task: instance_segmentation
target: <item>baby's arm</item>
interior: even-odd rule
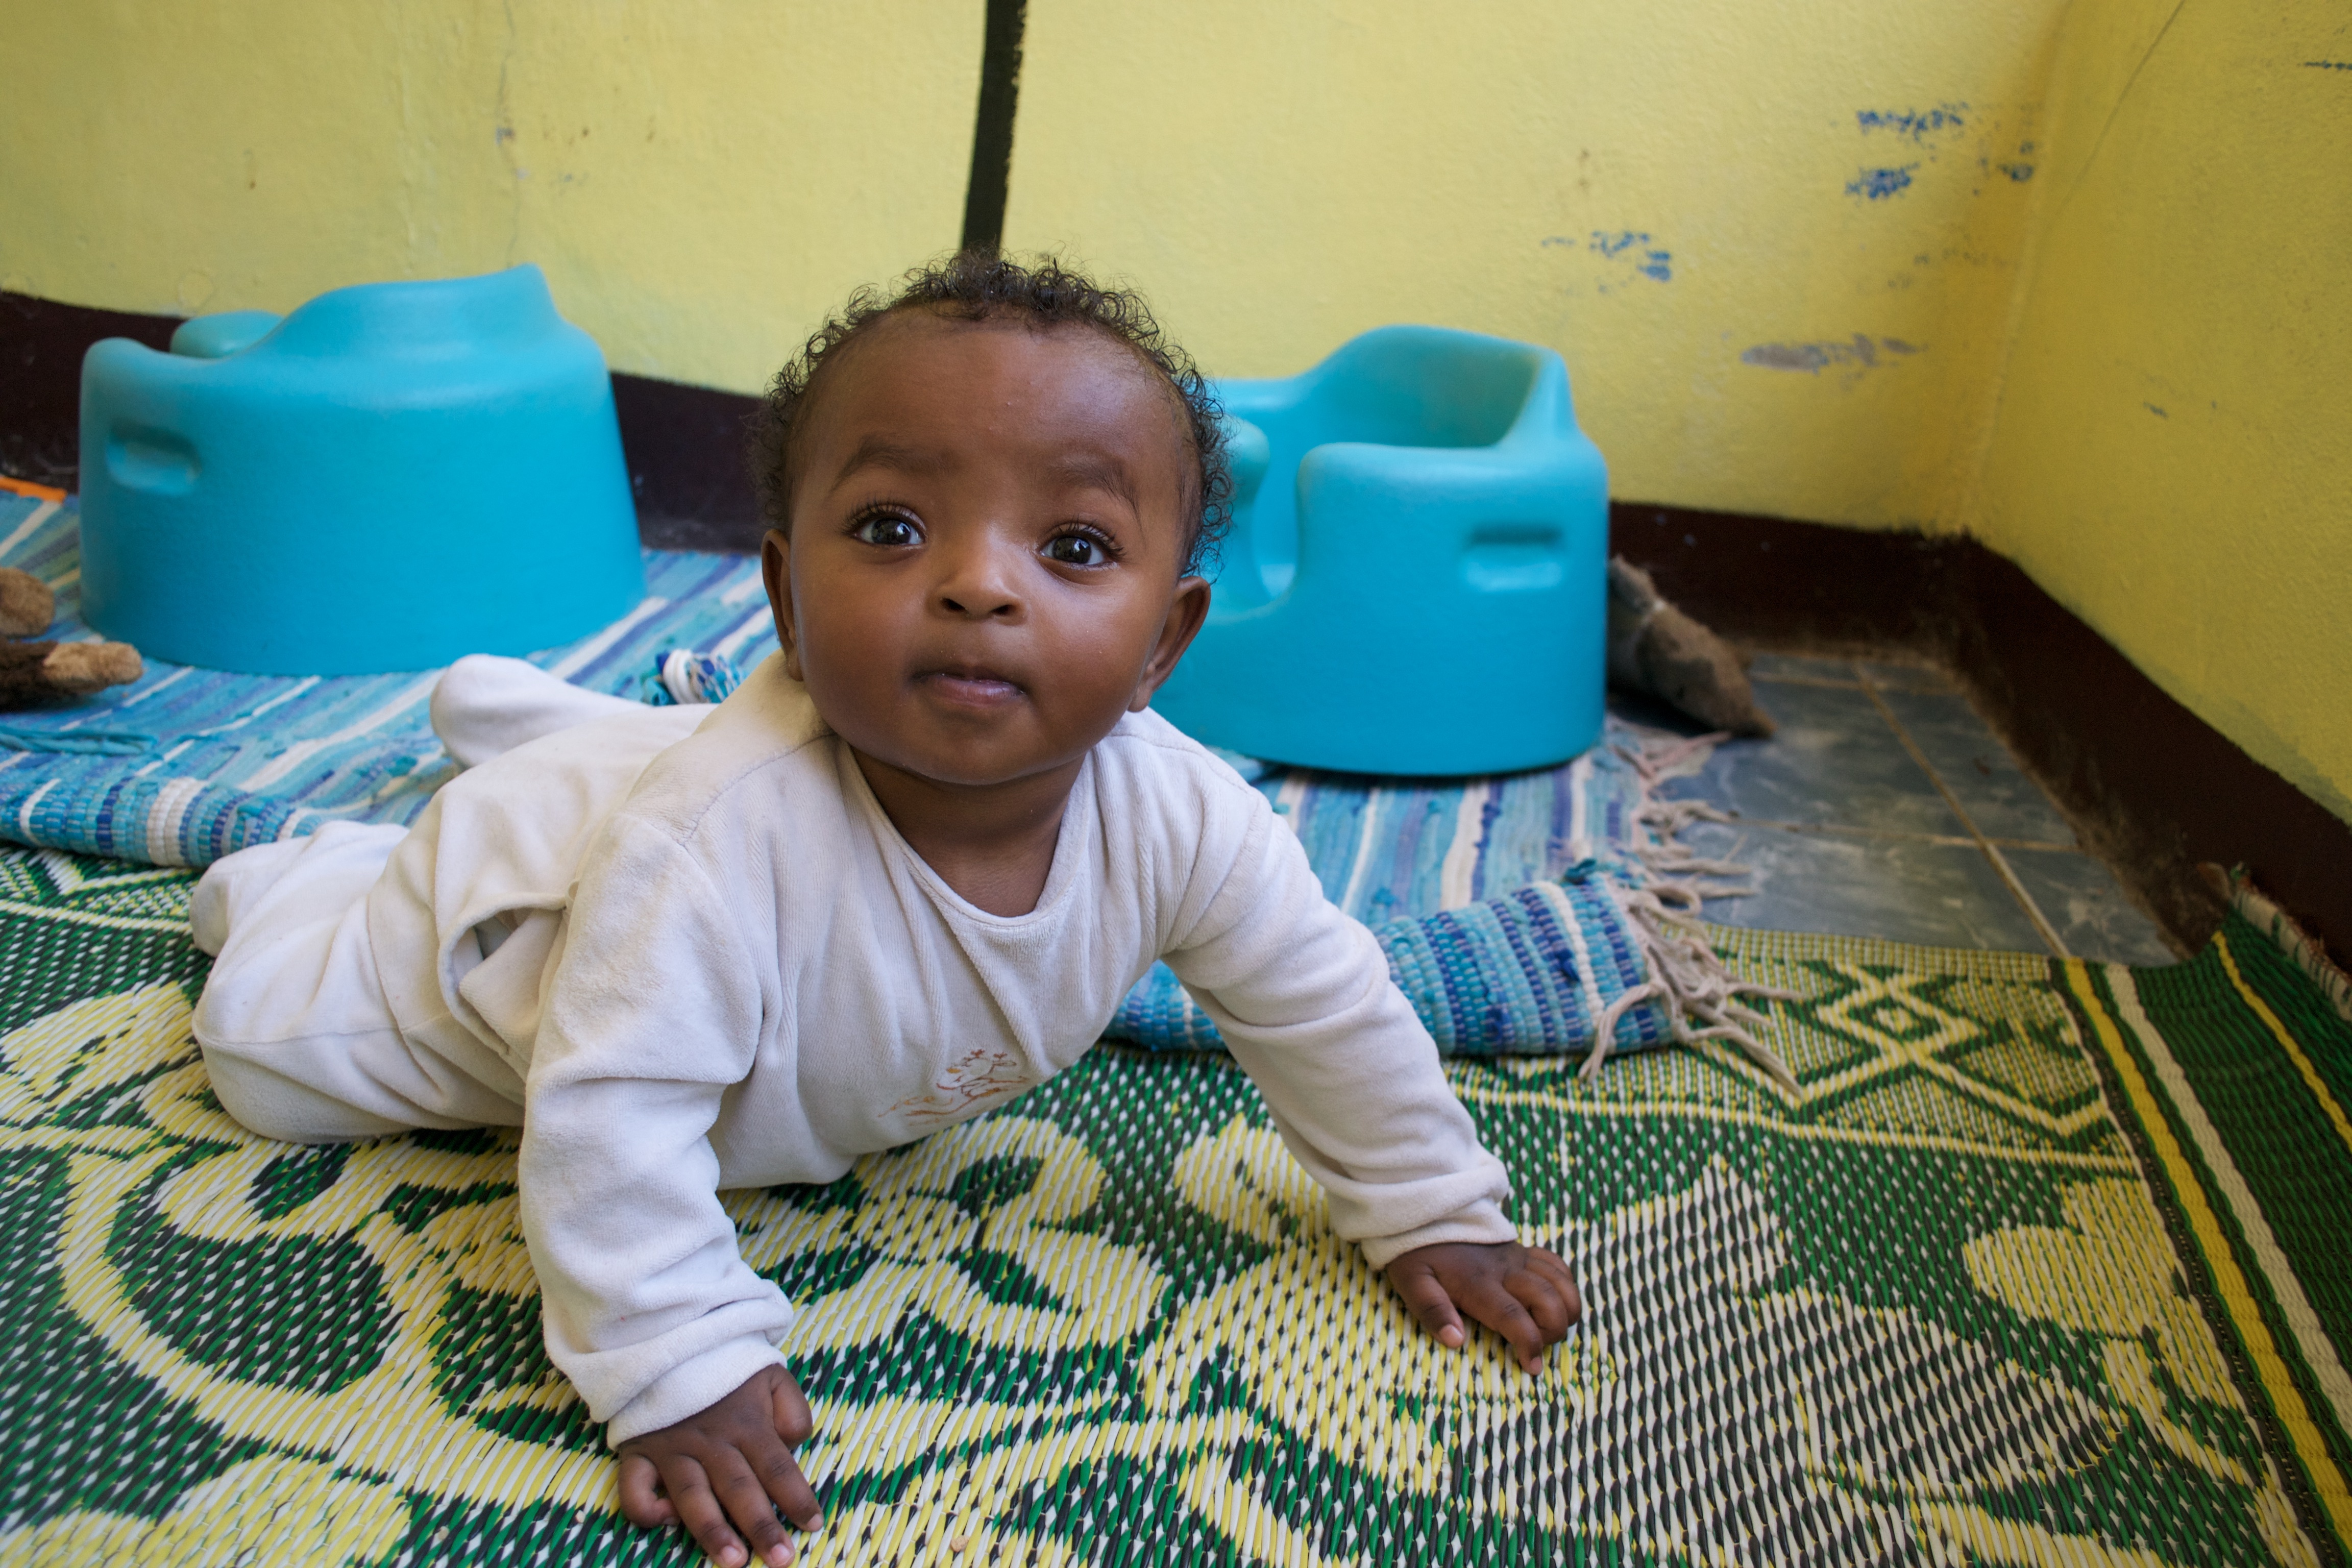
[[[641,1524],[677,1519],[720,1563],[742,1563],[741,1530],[772,1563],[784,1561],[776,1506],[800,1524],[814,1519],[814,1500],[792,1466],[789,1448],[807,1436],[808,1415],[774,1343],[793,1316],[781,1291],[740,1258],[733,1223],[718,1198],[719,1161],[709,1138],[727,1090],[751,1071],[764,1007],[760,984],[718,894],[695,863],[659,834],[621,823],[589,858],[550,983],[529,1077],[520,1171],[523,1225],[541,1284],[547,1349],[623,1453],[624,1504]]]
[[[1531,1372],[1581,1313],[1568,1268],[1549,1251],[1522,1247],[1500,1206],[1508,1181],[1453,1092],[1428,1034],[1393,984],[1376,940],[1326,900],[1296,839],[1266,814],[1244,838],[1215,889],[1167,958],[1218,1026],[1233,1055],[1255,1081],[1290,1152],[1328,1193],[1334,1229],[1384,1270],[1425,1329],[1449,1346],[1465,1342],[1464,1314],[1503,1333]]]

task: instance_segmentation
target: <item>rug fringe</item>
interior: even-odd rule
[[[1634,1006],[1653,1000],[1664,1007],[1675,1039],[1685,1043],[1718,1038],[1736,1045],[1775,1080],[1793,1090],[1798,1083],[1785,1061],[1745,1026],[1767,1022],[1763,1016],[1739,1003],[1740,996],[1795,1000],[1799,993],[1738,979],[1708,942],[1698,913],[1704,899],[1749,895],[1753,886],[1704,879],[1748,878],[1753,869],[1736,859],[1703,857],[1680,841],[1680,835],[1695,821],[1731,822],[1729,816],[1704,802],[1667,800],[1657,793],[1665,783],[1697,772],[1729,732],[1719,731],[1691,738],[1666,738],[1617,749],[1641,780],[1642,796],[1633,819],[1653,842],[1632,848],[1650,878],[1644,886],[1612,889],[1643,955],[1651,979],[1617,997],[1598,1020],[1594,1043],[1579,1078],[1592,1080],[1609,1053],[1619,1017]]]
[[[2270,939],[2316,984],[2338,1016],[2352,1024],[2352,977],[2328,958],[2323,945],[2281,908],[2255,887],[2243,866],[2226,869],[2208,862],[2198,868],[2229,900],[2231,907]]]

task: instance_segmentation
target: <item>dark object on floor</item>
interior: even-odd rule
[[[1769,736],[1775,731],[1773,721],[1757,707],[1752,689],[1739,657],[1719,637],[1661,596],[1647,574],[1620,557],[1612,557],[1608,570],[1607,667],[1610,682],[1621,689],[1656,697],[1710,728],[1745,736]]]
[[[14,637],[33,637],[46,630],[55,618],[56,602],[54,592],[45,583],[25,572],[10,568],[0,568],[0,636]]]
[[[105,688],[134,681],[143,673],[143,664],[136,649],[122,642],[0,642],[0,710],[26,708],[88,696]]]
[[[109,642],[0,642],[0,710],[26,708],[77,699],[110,686],[136,680],[144,670],[139,653],[127,644]],[[57,616],[54,590],[38,578],[15,568],[0,568],[0,637],[14,638],[33,636],[48,628]]]

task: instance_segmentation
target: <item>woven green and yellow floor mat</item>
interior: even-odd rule
[[[803,1454],[831,1519],[805,1545],[812,1563],[1657,1563],[2310,1564],[2345,1562],[2352,1304],[2352,1029],[2273,940],[2239,918],[2195,963],[2135,972],[1829,938],[1717,931],[1735,968],[1802,994],[1771,1005],[1768,1037],[1800,1075],[1795,1093],[1707,1046],[1613,1060],[1591,1086],[1547,1058],[1450,1063],[1456,1088],[1514,1176],[1519,1222],[1571,1259],[1590,1312],[1540,1381],[1517,1375],[1491,1341],[1452,1353],[1418,1336],[1377,1278],[1328,1236],[1318,1194],[1283,1153],[1250,1083],[1223,1058],[1108,1049],[1002,1111],[861,1165],[835,1186],[738,1194],[743,1250],[804,1305],[792,1357],[818,1410],[820,1436]],[[250,1139],[213,1104],[187,1027],[203,963],[182,934],[185,874],[12,851],[0,858],[0,1563],[691,1563],[687,1544],[622,1521],[599,1435],[543,1358],[507,1137],[431,1135],[324,1151]]]

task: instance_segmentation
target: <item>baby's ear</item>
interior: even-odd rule
[[[796,681],[805,679],[799,659],[791,592],[790,535],[782,529],[771,528],[763,537],[761,547],[761,571],[786,673]]]
[[[1140,711],[1148,707],[1158,689],[1171,673],[1204,622],[1213,592],[1207,579],[1196,576],[1181,577],[1161,628],[1129,705],[1129,711]]]

